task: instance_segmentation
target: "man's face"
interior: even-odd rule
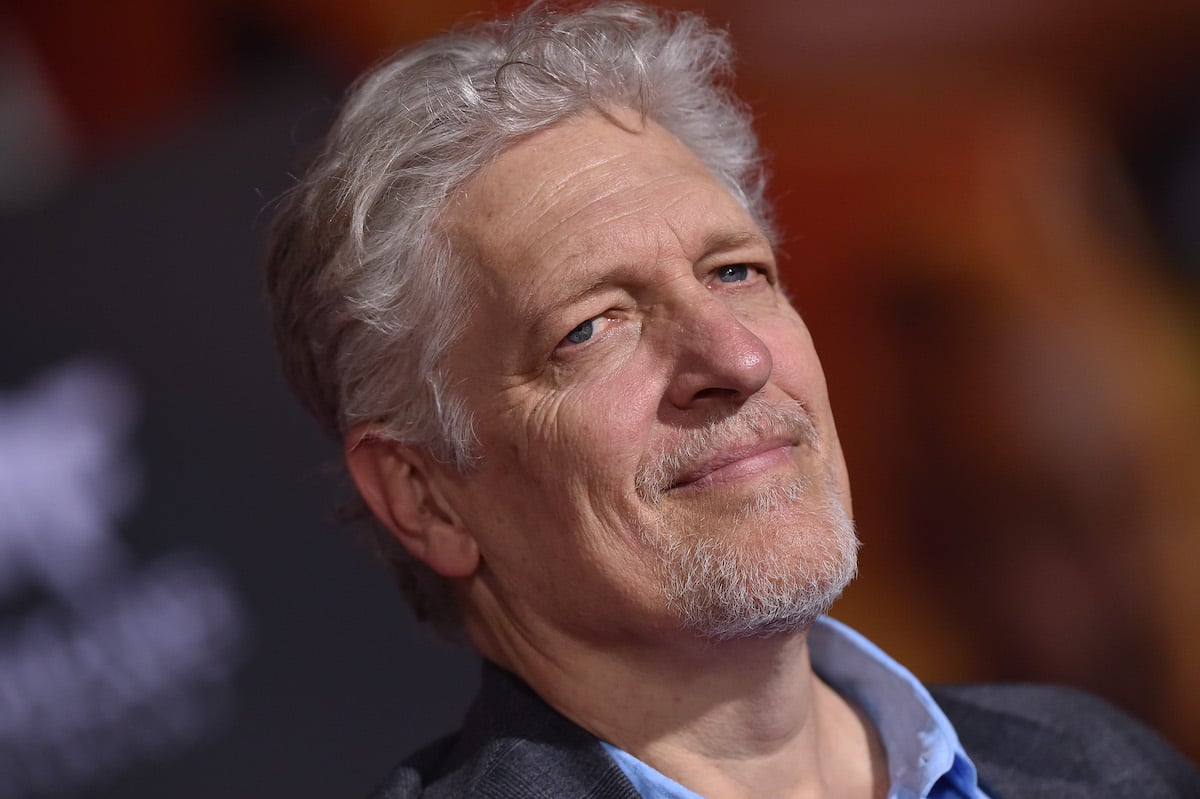
[[[720,638],[798,628],[824,609],[853,573],[856,544],[848,517],[849,491],[820,366],[805,326],[780,290],[772,249],[759,227],[697,158],[662,128],[624,112],[621,127],[597,114],[584,115],[533,136],[505,152],[453,201],[446,221],[448,232],[471,258],[476,307],[445,365],[474,414],[483,462],[471,475],[447,477],[452,503],[479,545],[483,564],[467,600],[489,628],[517,629],[525,639],[564,635],[593,643],[682,633]]]

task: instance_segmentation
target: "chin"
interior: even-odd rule
[[[703,515],[710,525],[692,526],[692,533],[668,532],[662,519],[644,529],[643,540],[655,554],[665,602],[684,628],[702,638],[717,641],[770,636],[804,630],[829,609],[856,574],[858,541],[853,523],[830,482],[815,494],[804,480],[771,485],[737,510],[732,521],[716,522],[721,516]]]

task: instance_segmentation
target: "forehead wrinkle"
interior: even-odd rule
[[[540,208],[533,219],[538,220],[558,208],[563,194],[568,194],[591,173],[607,169],[611,172],[605,179],[591,185],[605,185],[605,191],[599,195],[593,195],[580,210],[623,189],[629,183],[630,171],[619,164],[631,155],[627,153],[593,154],[585,143],[575,143],[571,151],[554,157],[556,168],[546,171],[538,159],[531,170],[528,163],[539,151],[521,152],[520,157],[511,162],[500,160],[479,177],[477,200],[483,204],[488,218],[501,214],[513,205],[511,183],[521,184],[533,174],[538,181],[532,186],[523,186],[517,194],[527,207]],[[582,163],[573,163],[582,152]],[[563,169],[569,163],[571,168]]]
[[[679,250],[678,241],[669,245],[664,241],[650,215],[659,216],[663,210],[653,206],[652,198],[647,197],[631,207],[622,197],[618,202],[619,213],[611,213],[606,200],[621,193],[621,186],[614,185],[553,222],[548,230],[536,239],[537,246],[528,249],[527,258],[545,263],[556,279],[549,283],[537,280],[531,289],[514,291],[513,302],[519,309],[519,317],[528,324],[538,324],[545,316],[543,304],[567,307],[603,289],[632,282],[664,259],[664,250]],[[674,176],[660,176],[652,182],[670,181]],[[561,255],[553,253],[561,244],[567,251]],[[564,228],[570,235],[554,236]]]
[[[662,216],[665,225],[675,239],[681,254],[690,263],[695,264],[712,255],[753,246],[761,246],[773,253],[769,240],[730,194],[724,193],[722,197],[729,200],[732,208],[736,208],[741,218],[731,220],[726,210],[710,204],[704,208],[703,213],[680,214],[672,216],[665,211]],[[667,209],[678,203],[688,203],[688,196],[679,196]]]
[[[690,262],[696,260],[687,251],[688,234],[668,218],[672,207],[687,200],[682,193],[664,208],[654,206],[650,197],[634,207],[625,206],[617,216],[604,215],[588,225],[586,232],[575,231],[571,238],[575,245],[569,254],[555,260],[555,267],[564,269],[568,277],[555,284],[555,303],[567,306],[585,299],[588,295],[608,287],[631,284],[669,259],[680,257]],[[735,229],[716,230],[704,237],[700,258],[719,245],[731,248],[747,241],[767,241],[760,233]],[[575,219],[593,209],[603,197],[570,214]],[[675,176],[660,176],[652,182],[671,182]],[[579,270],[565,269],[580,260],[584,263]],[[705,222],[683,215],[687,223],[698,222],[702,228]],[[657,217],[663,218],[666,230],[658,224]],[[609,258],[609,252],[620,254]]]
[[[562,211],[564,204],[570,209],[553,221],[548,230],[537,239],[549,247],[556,244],[553,234],[580,221],[579,231],[571,231],[571,236],[562,236],[558,240],[583,239],[585,244],[576,247],[573,256],[590,249],[588,243],[597,229],[616,228],[629,217],[639,217],[646,214],[663,215],[666,210],[654,206],[654,198],[647,195],[663,184],[685,182],[683,176],[671,173],[642,176],[622,162],[635,158],[637,154],[632,152],[618,154],[587,165],[566,175],[551,189],[544,194],[540,186],[531,196],[540,198],[542,207],[538,219],[553,211]],[[591,181],[593,191],[582,202],[572,203],[571,193],[576,187],[581,177],[601,169],[608,170],[601,181]],[[609,207],[615,204],[621,213],[614,213]],[[559,263],[565,263],[571,256],[558,258]],[[678,203],[683,199],[677,195],[671,205]],[[565,202],[560,202],[563,193],[568,195]],[[603,186],[599,191],[594,189],[595,185]],[[630,198],[630,192],[635,192],[637,196]]]
[[[582,175],[620,160],[624,156],[612,156],[563,174],[543,175],[540,183],[531,189],[520,193],[516,202],[505,193],[506,178],[491,182],[486,176],[482,191],[473,199],[483,207],[464,228],[479,245],[479,249],[512,253],[499,263],[487,258],[487,266],[493,271],[508,270],[522,262],[541,262],[555,272],[564,265],[592,250],[591,235],[580,232],[610,224],[606,221],[577,224],[582,217],[586,217],[624,189],[627,181],[620,178],[602,182],[603,188],[573,208],[569,194]],[[562,256],[553,251],[564,242],[584,241]],[[503,224],[505,215],[509,216],[508,224],[496,225],[497,217]],[[504,231],[503,238],[496,238],[497,227]],[[469,212],[471,202],[467,201],[462,210]],[[570,235],[558,235],[565,227]]]
[[[661,185],[679,182],[678,175],[660,175],[640,184],[638,198],[616,197],[616,205],[614,209],[605,201],[622,192],[620,186],[607,190],[569,213],[554,228],[581,222],[571,234],[560,238],[571,242],[569,253],[557,259],[557,265],[566,265],[581,259],[586,259],[594,252],[621,252],[625,254],[621,261],[654,262],[660,258],[649,256],[649,251],[655,249],[661,254],[665,244],[657,231],[659,221],[665,221],[669,227],[674,228],[669,216],[673,207],[685,201],[686,195],[676,194],[665,207],[656,204],[656,198],[647,191]],[[676,240],[681,241],[676,233]]]

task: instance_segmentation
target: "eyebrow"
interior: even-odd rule
[[[592,275],[581,280],[568,282],[564,285],[570,291],[561,295],[557,294],[547,300],[525,305],[521,313],[528,321],[528,329],[534,337],[548,336],[550,325],[557,323],[556,311],[580,304],[590,296],[612,286],[624,282],[625,276],[635,273],[635,266],[624,264],[615,269]]]
[[[551,323],[554,309],[570,307],[609,287],[629,281],[641,274],[642,266],[628,262],[621,262],[616,266],[608,269],[602,268],[597,272],[572,281],[565,281],[562,285],[566,292],[555,296],[547,303],[537,303],[535,307],[527,305],[523,310],[523,315],[531,321],[530,330],[536,336],[545,335],[545,330]],[[706,258],[749,246],[761,246],[774,253],[769,239],[762,233],[757,231],[732,229],[712,231],[701,242],[700,252],[692,263],[698,263]],[[585,255],[581,252],[572,254],[560,261],[560,265]]]
[[[702,258],[712,254],[740,248],[749,245],[762,246],[773,251],[770,240],[762,233],[757,231],[735,230],[720,230],[709,233],[704,239],[702,247],[703,251]]]

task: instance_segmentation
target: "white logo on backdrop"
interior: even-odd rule
[[[0,799],[62,795],[105,780],[141,761],[174,755],[219,729],[230,713],[231,678],[243,657],[247,624],[239,598],[217,563],[200,553],[183,549],[139,564],[117,536],[118,525],[140,498],[140,481],[130,442],[138,408],[137,395],[121,371],[101,361],[73,362],[45,374],[20,392],[0,394],[0,609]]]

